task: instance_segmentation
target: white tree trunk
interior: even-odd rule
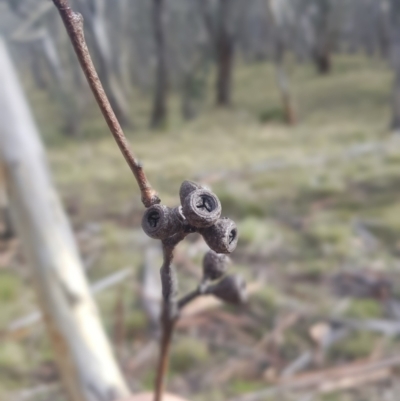
[[[39,300],[53,345],[55,354],[66,389],[72,401],[109,401],[129,396],[129,392],[115,360],[101,324],[97,308],[91,296],[71,229],[50,177],[44,150],[19,81],[4,42],[0,39],[0,155],[5,166],[7,190],[17,231],[22,241],[27,260],[31,266]]]

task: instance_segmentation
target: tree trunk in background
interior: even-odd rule
[[[396,71],[395,73],[395,77],[393,91],[393,116],[391,124],[391,128],[396,131],[400,130],[400,71]]]
[[[281,22],[282,18],[275,14],[278,8],[272,5],[272,0],[267,0],[267,14],[268,20],[271,25],[273,38],[273,45],[274,47],[273,52],[276,74],[277,84],[281,95],[284,115],[286,122],[290,125],[296,124],[297,120],[294,104],[290,89],[290,83],[284,65],[284,55],[285,45],[281,36],[283,27]]]
[[[23,43],[27,46],[32,55],[32,73],[36,84],[40,89],[47,90],[53,98],[59,102],[63,120],[62,132],[68,136],[76,136],[79,130],[81,111],[79,106],[82,102],[79,96],[76,95],[76,91],[68,81],[60,59],[58,50],[51,32],[46,28],[41,28],[37,31],[33,31],[17,38],[15,43]]]
[[[44,55],[47,65],[55,83],[51,88],[53,95],[59,102],[61,106],[61,112],[63,115],[63,121],[64,121],[62,129],[63,133],[68,136],[75,136],[79,133],[81,117],[80,102],[79,97],[75,95],[75,90],[71,88],[69,83],[66,79],[66,75],[61,62],[58,51],[50,32],[46,29],[43,29],[43,34],[38,43]]]
[[[232,74],[233,52],[233,47],[232,43],[229,39],[225,34],[221,34],[217,39],[216,50],[217,48],[217,71],[216,94],[216,102],[218,106],[229,106],[231,103],[231,90]]]
[[[219,0],[219,6],[217,18],[217,24],[215,32],[215,47],[217,66],[216,93],[216,104],[219,106],[229,106],[231,102],[232,72],[233,66],[234,46],[233,39],[228,31],[228,27],[229,9],[232,5],[232,0]]]
[[[331,4],[331,0],[318,0],[317,4],[318,10],[318,16],[316,24],[316,40],[315,47],[312,53],[313,60],[315,64],[318,74],[325,75],[330,73],[332,64],[331,63],[331,46],[330,29],[329,22],[330,24]]]
[[[294,104],[290,89],[290,84],[283,63],[283,50],[279,51],[280,55],[276,56],[275,64],[276,70],[276,76],[278,87],[281,93],[283,109],[285,121],[290,125],[295,125],[297,121],[297,118]]]
[[[331,69],[331,57],[327,48],[323,47],[324,48],[318,49],[316,50],[313,55],[314,62],[318,73],[322,75],[325,75],[330,73]]]
[[[113,25],[119,24],[119,27],[116,33],[114,42],[117,42],[117,52],[114,63],[117,77],[122,84],[122,87],[127,96],[132,95],[132,87],[133,83],[131,79],[130,68],[130,64],[133,58],[132,49],[132,42],[133,42],[131,25],[134,14],[131,5],[130,0],[119,0],[112,4],[112,7],[116,10],[115,20],[119,22],[114,22]]]
[[[2,230],[0,233],[0,238],[6,240],[14,237],[14,230],[11,219],[7,193],[6,193],[4,169],[0,164],[0,218],[2,222]]]
[[[43,34],[40,40],[40,46],[42,47],[45,58],[52,76],[59,86],[62,86],[65,74],[61,63],[57,48],[52,37],[50,33],[47,29],[43,29]]]
[[[39,299],[64,385],[72,401],[110,401],[129,396],[129,392],[114,358],[100,321],[96,305],[91,297],[71,228],[52,183],[47,166],[47,160],[33,119],[4,42],[0,39],[0,110],[2,123],[0,127],[0,155],[5,167],[5,175],[12,214],[27,260],[31,267]]]
[[[165,7],[164,0],[153,0],[153,26],[156,54],[156,70],[153,109],[151,119],[151,127],[156,128],[162,127],[165,124],[167,115],[167,93],[168,79],[167,75],[166,52],[165,44],[164,23]]]
[[[380,0],[378,7],[379,7],[378,35],[378,39],[379,51],[382,58],[388,58],[390,53],[390,11],[388,2],[385,0]]]
[[[85,25],[90,31],[97,62],[96,65],[100,79],[109,98],[112,107],[121,125],[125,126],[129,126],[131,122],[128,102],[119,82],[113,65],[112,59],[113,55],[106,24],[105,7],[104,0],[79,0],[78,5],[78,11],[82,13],[85,21]]]
[[[391,62],[394,70],[395,76],[393,87],[393,106],[392,129],[396,130],[400,130],[400,24],[400,5],[398,0],[391,0],[390,3],[390,50]]]
[[[30,65],[31,70],[33,79],[36,86],[39,90],[47,90],[49,85],[47,81],[44,76],[44,69],[42,63],[42,59],[41,55],[39,55],[35,48],[35,46],[31,46],[28,50],[31,56]]]

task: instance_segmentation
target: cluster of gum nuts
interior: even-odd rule
[[[210,249],[203,258],[203,278],[200,286],[202,294],[212,294],[226,302],[236,304],[242,303],[246,298],[246,286],[244,280],[239,275],[226,275],[229,264],[229,259],[227,255],[234,251],[237,245],[238,237],[237,225],[230,218],[221,217],[221,204],[217,196],[209,190],[191,181],[183,181],[179,193],[181,205],[174,208],[159,204],[153,205],[146,210],[142,220],[142,227],[145,233],[151,238],[166,241],[182,234],[197,232],[201,234]]]

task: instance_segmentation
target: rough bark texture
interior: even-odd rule
[[[98,311],[91,297],[78,252],[69,223],[53,186],[47,167],[47,162],[37,130],[5,45],[0,37],[0,108],[2,124],[0,128],[0,156],[5,167],[7,187],[12,211],[17,231],[21,239],[26,257],[31,267],[39,300],[45,319],[65,387],[72,401],[108,401],[130,396],[128,390],[113,356],[111,349],[100,322]]]
[[[164,21],[165,7],[164,0],[153,0],[153,26],[156,51],[156,58],[157,62],[156,69],[154,96],[153,108],[151,120],[151,126],[155,128],[162,127],[165,123],[167,115],[167,93],[168,79],[167,74],[166,51],[165,44]]]

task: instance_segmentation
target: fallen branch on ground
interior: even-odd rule
[[[393,368],[400,366],[400,355],[396,357],[375,361],[362,360],[338,367],[299,375],[291,378],[283,379],[279,380],[278,385],[233,399],[232,401],[259,401],[263,400],[267,397],[272,396],[278,393],[288,391],[304,391],[312,390],[317,393],[329,393],[334,391],[354,388],[363,385],[381,381],[391,377]]]

